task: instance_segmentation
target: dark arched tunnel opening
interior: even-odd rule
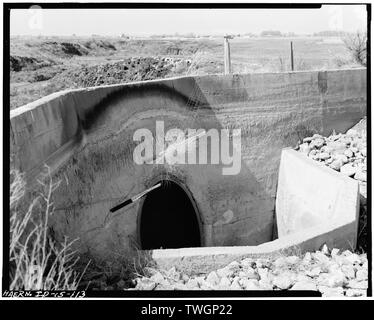
[[[141,246],[143,250],[158,249],[196,247],[201,246],[200,229],[196,211],[189,197],[186,193],[183,188],[176,183],[168,180],[169,181],[162,181],[162,186],[149,193],[144,200],[140,218],[140,234]]]

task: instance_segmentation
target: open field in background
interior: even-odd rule
[[[10,46],[11,71],[10,78],[10,109],[18,107],[52,93],[70,88],[76,88],[187,75],[200,75],[216,73],[223,73],[223,38],[173,39],[131,39],[115,37],[24,37],[11,37]],[[340,38],[305,37],[289,38],[258,38],[238,38],[231,40],[231,60],[234,73],[268,72],[290,71],[290,41],[293,41],[294,51],[295,70],[321,70],[354,67],[360,67],[353,60]]]

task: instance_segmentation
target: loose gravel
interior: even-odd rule
[[[210,273],[190,276],[173,268],[164,271],[148,268],[149,276],[135,279],[136,287],[127,290],[304,290],[319,291],[325,297],[335,297],[339,296],[354,297],[366,296],[368,285],[368,263],[366,254],[357,254],[348,250],[341,252],[337,249],[329,250],[325,245],[321,251],[309,252],[302,256],[281,256],[273,258],[262,258],[258,259],[246,258],[240,261],[234,261],[223,268],[215,270]]]
[[[333,169],[343,174],[359,181],[361,194],[366,195],[367,175],[367,156],[366,123],[366,119],[363,119],[354,127],[343,134],[343,133],[336,134],[335,132],[328,137],[324,137],[318,134],[315,134],[311,137],[307,137],[303,139],[303,143],[299,145],[299,151],[314,160],[320,162]]]

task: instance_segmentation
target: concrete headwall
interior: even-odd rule
[[[199,77],[187,77],[67,91],[52,95],[12,111],[10,116],[12,165],[27,173],[30,189],[34,177],[39,174],[44,163],[51,167],[55,179],[61,180],[61,184],[55,195],[54,230],[56,234],[80,238],[81,249],[100,256],[106,256],[129,247],[133,241],[139,242],[138,224],[141,202],[132,205],[112,216],[107,211],[122,200],[144,190],[165,177],[171,177],[189,191],[198,211],[204,246],[256,245],[271,240],[273,236],[275,197],[279,163],[282,148],[295,145],[300,139],[313,133],[329,134],[333,130],[344,132],[366,115],[366,69],[335,71],[203,76]],[[240,174],[233,176],[222,176],[222,165],[136,165],[133,161],[133,132],[139,128],[147,128],[154,133],[156,120],[165,121],[165,131],[171,128],[233,129],[241,128],[242,160]],[[231,218],[227,220],[226,212],[232,212]]]

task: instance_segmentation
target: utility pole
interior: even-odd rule
[[[233,39],[234,37],[230,35],[226,35],[225,37],[224,35],[224,73],[227,74],[231,74],[232,72],[231,66],[230,47],[229,39]]]
[[[291,70],[294,71],[294,64],[293,49],[293,43],[291,40],[290,45],[291,61]]]

